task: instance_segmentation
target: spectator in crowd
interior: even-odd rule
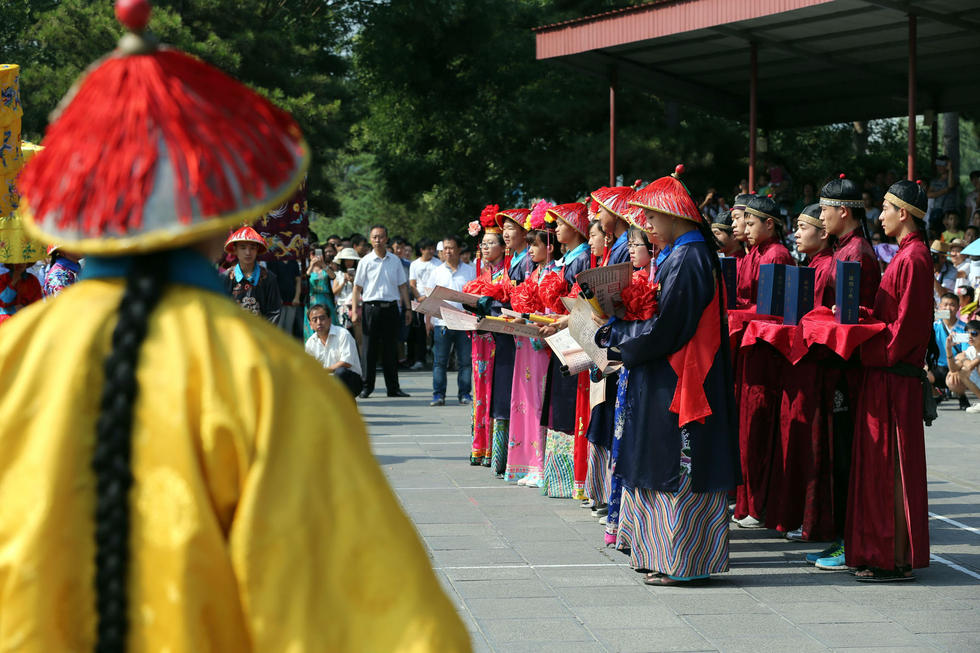
[[[28,271],[32,263],[7,263],[7,272],[0,272],[0,325],[21,309],[43,298],[43,292],[42,285],[39,279]],[[0,265],[0,270],[4,269]]]
[[[950,391],[959,395],[961,408],[972,414],[980,413],[980,401],[970,405],[966,395],[967,390],[980,399],[980,359],[977,354],[980,343],[980,320],[972,320],[967,323],[965,328],[969,347],[959,354],[954,354],[952,349],[953,345],[954,335],[950,334],[947,338],[945,345],[947,358],[949,362],[949,374],[947,378],[947,384]]]
[[[472,253],[467,244],[463,243],[461,247],[459,256],[460,260],[463,264],[470,265],[472,261]]]
[[[338,269],[332,288],[336,303],[341,326],[351,332],[363,357],[364,350],[362,339],[362,324],[359,320],[356,324],[352,319],[353,312],[361,312],[361,306],[352,306],[353,284],[357,265],[359,258],[356,252],[353,248],[348,247],[340,251],[335,259]]]
[[[354,248],[359,257],[363,258],[371,251],[372,246],[362,234],[352,234],[350,238],[350,246]]]
[[[705,197],[699,207],[702,214],[708,218],[709,222],[714,222],[719,213],[729,209],[722,196],[718,195],[715,188],[709,188]]]
[[[949,243],[958,239],[962,241],[964,234],[959,213],[955,210],[947,211],[943,219],[943,224],[946,230],[942,232],[941,238],[944,242]]]
[[[309,320],[309,311],[313,306],[321,305],[326,308],[332,324],[340,325],[333,290],[333,284],[336,279],[336,271],[326,261],[326,248],[317,248],[312,254],[306,272],[308,280],[308,294],[306,314],[307,318],[304,328],[304,336],[307,341],[313,334],[314,329],[312,324]]]
[[[930,210],[928,216],[928,226],[931,234],[935,234],[941,231],[940,226],[945,216],[948,211],[956,211],[958,207],[957,188],[957,183],[947,156],[943,155],[935,160],[936,174],[929,184],[926,194],[930,201]]]
[[[813,182],[808,181],[803,184],[802,191],[803,195],[792,205],[792,214],[797,215],[801,214],[805,208],[817,202],[816,191],[815,186]]]
[[[956,288],[969,285],[968,277],[969,276],[971,261],[962,253],[967,243],[963,239],[957,238],[949,241],[949,253],[948,257],[951,263],[956,269]]]
[[[964,231],[964,241],[967,245],[973,242],[980,236],[980,226],[970,224]]]
[[[355,275],[351,304],[356,307],[363,300],[364,333],[367,339],[364,387],[359,397],[366,398],[374,391],[377,359],[380,350],[384,372],[386,389],[388,397],[405,397],[410,396],[401,390],[398,377],[399,300],[403,306],[410,306],[407,275],[400,259],[387,251],[387,229],[382,225],[374,225],[369,232],[372,249],[359,261]],[[356,325],[360,320],[359,313],[353,311],[352,320]],[[407,312],[406,319],[411,320],[411,313]]]
[[[354,339],[346,329],[332,324],[327,308],[320,304],[315,304],[308,310],[308,317],[313,333],[307,340],[305,346],[306,351],[320,362],[323,367],[335,375],[355,397],[359,395],[363,386],[361,367],[358,352]]]
[[[340,236],[336,234],[332,234],[326,238],[326,242],[333,246],[338,253],[342,247],[342,240]]]
[[[433,335],[433,397],[430,406],[444,406],[447,387],[446,371],[450,347],[454,345],[457,361],[457,393],[459,404],[463,405],[472,403],[471,345],[467,331],[448,330],[441,318],[432,317]],[[476,276],[474,267],[460,260],[460,243],[457,236],[452,235],[443,238],[444,263],[432,273],[432,284],[459,291]]]
[[[408,360],[407,355],[408,343],[411,326],[415,320],[415,315],[412,311],[410,304],[399,303],[400,317],[398,339],[398,365],[407,369],[412,365]],[[398,257],[404,267],[407,279],[412,261],[412,248],[404,237],[396,236],[389,242],[389,251]],[[409,286],[409,299],[412,299],[411,289]]]
[[[976,297],[979,291],[971,286],[959,286],[956,293],[959,299],[959,319],[965,323],[980,316],[976,300]]]
[[[265,253],[268,249],[266,242],[252,227],[245,226],[231,234],[225,244],[225,252],[236,257],[237,263],[225,272],[226,289],[230,296],[245,309],[268,320],[274,324],[278,322],[282,303],[279,285],[275,274],[257,263],[258,256]]]
[[[974,170],[970,172],[969,178],[973,188],[965,197],[965,206],[966,210],[965,215],[972,216],[978,207],[978,191],[980,191],[980,170]]]
[[[274,274],[279,288],[279,293],[282,300],[282,306],[277,324],[285,332],[298,338],[302,338],[303,332],[303,314],[304,310],[303,291],[304,270],[300,268],[300,261],[294,259],[284,260],[273,258],[267,265],[269,270]]]
[[[949,248],[948,244],[940,240],[934,240],[931,246],[931,250],[935,276],[934,289],[937,300],[945,292],[954,292],[956,285],[956,270],[946,257],[949,252]]]
[[[980,227],[980,209],[973,212],[969,221],[968,226],[976,226]]]
[[[949,372],[949,365],[946,350],[947,337],[951,334],[965,334],[965,323],[958,319],[959,300],[954,293],[944,293],[940,299],[939,306],[933,326],[934,336],[939,353],[934,365],[929,370],[929,377],[937,392],[940,401],[948,398],[947,392],[946,378]],[[957,338],[953,338],[951,353],[955,355],[966,349],[967,345],[963,342],[956,342]]]
[[[881,213],[880,203],[873,194],[872,191],[866,190],[862,192],[862,199],[864,203],[865,214],[867,222],[870,226],[878,223],[878,218]]]
[[[441,263],[435,256],[436,247],[435,242],[427,238],[423,238],[417,242],[416,246],[419,256],[411,264],[409,272],[410,293],[415,299],[420,301],[431,293],[432,287],[430,279],[433,271],[438,268]],[[427,329],[424,315],[415,313],[409,337],[409,358],[412,370],[422,370],[425,364],[427,349]]]

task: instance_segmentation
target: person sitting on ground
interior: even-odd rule
[[[967,334],[969,347],[959,354],[953,354],[954,337],[951,333],[947,338],[945,345],[945,351],[949,364],[949,373],[947,377],[947,384],[950,391],[959,395],[961,408],[972,414],[980,413],[980,401],[970,405],[966,397],[966,391],[971,392],[980,400],[980,359],[977,353],[980,346],[980,320],[972,320],[966,323],[965,330]]]
[[[934,365],[928,371],[929,379],[939,393],[938,400],[948,399],[948,393],[946,378],[949,372],[949,365],[946,352],[946,340],[952,334],[965,334],[965,323],[958,319],[957,312],[959,305],[957,295],[947,292],[942,295],[933,328],[935,341],[940,353]],[[953,355],[958,354],[967,348],[966,342],[957,342],[963,335],[953,337],[952,350]],[[961,397],[960,402],[962,406],[965,397]]]
[[[45,275],[43,286],[43,293],[45,298],[56,295],[76,282],[81,269],[78,256],[65,251],[59,247],[53,245],[48,248],[48,253],[50,257],[50,265]]]
[[[363,388],[361,368],[358,352],[353,336],[344,328],[333,324],[326,306],[322,304],[312,305],[307,314],[310,325],[314,333],[306,342],[305,347],[306,352],[315,358],[344,384],[353,396],[358,396]]]

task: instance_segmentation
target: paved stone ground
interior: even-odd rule
[[[933,562],[930,568],[917,571],[918,582],[877,585],[857,583],[848,573],[820,571],[802,561],[804,553],[821,547],[786,541],[770,530],[731,530],[732,571],[702,588],[655,588],[644,586],[623,555],[603,546],[601,526],[575,501],[544,498],[537,490],[504,484],[485,468],[468,466],[470,413],[466,406],[428,407],[432,377],[427,373],[402,374],[402,386],[413,398],[388,400],[381,392],[358,404],[369,426],[374,451],[404,507],[424,539],[434,568],[472,635],[475,651],[566,653],[602,651],[791,651],[795,653],[832,650],[980,651],[980,418],[942,405],[938,422],[926,430]]]

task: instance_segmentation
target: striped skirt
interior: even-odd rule
[[[636,511],[634,495],[632,490],[624,486],[622,490],[620,503],[616,544],[616,549],[624,551],[634,549],[635,539],[634,534],[636,525],[634,516]]]
[[[633,517],[634,523],[632,559],[636,568],[645,568],[675,576],[688,577],[729,571],[729,533],[727,493],[722,491],[699,493],[691,491],[690,475],[682,473],[677,493],[637,489],[633,490]]]
[[[544,483],[542,487],[542,493],[553,498],[569,498],[573,496],[574,485],[573,436],[564,432],[547,429],[544,468]]]
[[[509,434],[509,421],[505,419],[493,419],[491,439],[491,472],[499,477],[503,476],[506,469]]]
[[[608,472],[610,461],[610,451],[603,447],[595,445],[589,442],[589,456],[585,487],[587,497],[597,503],[608,503],[609,499]]]

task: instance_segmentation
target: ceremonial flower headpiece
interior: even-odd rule
[[[530,209],[516,208],[514,209],[507,209],[498,212],[495,217],[498,227],[503,228],[504,221],[509,219],[519,226],[523,229],[527,217],[530,213]]]
[[[629,210],[629,201],[638,187],[642,184],[642,180],[637,179],[632,186],[612,187],[602,187],[591,193],[590,197],[600,206],[619,218],[625,220],[627,211]]]
[[[246,225],[235,231],[230,235],[226,241],[224,249],[227,254],[235,254],[235,243],[253,243],[257,245],[259,256],[267,251],[268,246],[265,240],[256,230],[251,227]]]
[[[495,204],[488,204],[481,212],[479,219],[479,223],[485,231],[487,233],[501,233],[501,228],[497,223],[496,216],[499,211],[499,205]]]
[[[846,178],[845,174],[841,173],[838,179],[832,180],[823,186],[820,192],[819,204],[823,206],[860,208],[864,206],[861,190],[854,182]]]
[[[151,11],[147,0],[119,0],[115,14],[128,30],[116,50],[85,74],[67,94],[47,131],[43,149],[25,168],[18,184],[23,197],[20,210],[36,236],[83,254],[124,255],[180,246],[227,230],[255,218],[285,202],[302,181],[309,161],[309,150],[294,119],[268,101],[206,63],[177,50],[160,45],[144,30]]]
[[[648,210],[655,211],[697,223],[703,223],[703,218],[696,204],[680,178],[684,171],[684,164],[678,164],[671,175],[660,178],[638,191],[629,199],[628,203]]]
[[[527,217],[523,226],[526,231],[546,229],[554,230],[555,217],[548,215],[548,210],[556,205],[546,200],[540,200],[534,206]]]
[[[547,214],[569,226],[585,238],[588,239],[588,230],[589,224],[586,205],[580,202],[573,202],[552,206],[547,210]]]

